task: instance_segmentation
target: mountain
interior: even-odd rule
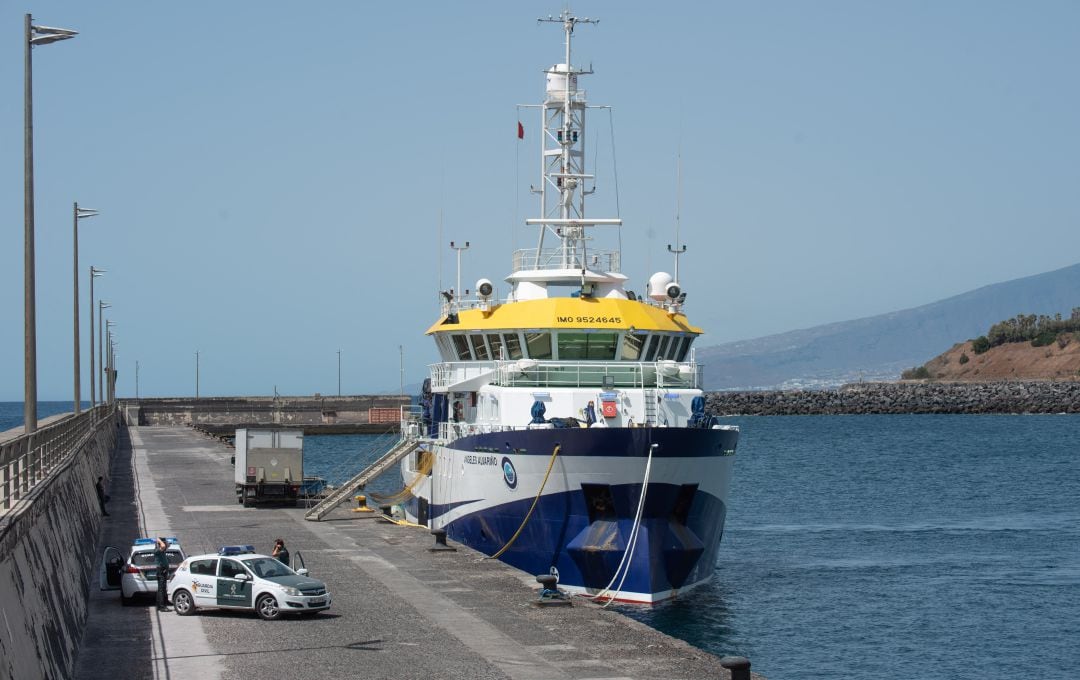
[[[1073,307],[1080,306],[1080,263],[1050,272],[990,285],[922,306],[895,312],[698,349],[696,355],[698,362],[704,365],[705,386],[709,390],[790,387],[823,387],[865,379],[896,379],[904,369],[921,365],[961,341],[984,334],[991,325],[1019,314],[1069,314]]]

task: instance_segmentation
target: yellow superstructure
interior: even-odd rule
[[[647,332],[669,332],[700,335],[703,330],[690,324],[683,313],[670,313],[662,308],[639,301],[615,298],[556,297],[498,304],[493,304],[489,310],[473,309],[460,311],[457,315],[457,323],[447,323],[448,317],[444,316],[425,332],[430,334],[470,331],[536,329],[598,329],[618,331],[631,329]]]

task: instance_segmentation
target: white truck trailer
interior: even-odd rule
[[[295,506],[303,480],[303,430],[263,429],[237,429],[235,437],[234,476],[238,502],[247,507],[262,503],[290,504]]]

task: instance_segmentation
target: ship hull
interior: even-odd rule
[[[416,487],[416,496],[405,507],[412,520],[430,520],[433,527],[445,529],[448,537],[532,574],[555,574],[562,590],[630,602],[652,603],[678,596],[712,577],[723,529],[738,433],[736,429],[668,428],[571,428],[502,431],[463,437],[447,445],[432,445],[429,452],[436,457],[430,479]],[[643,484],[648,466],[648,484]]]

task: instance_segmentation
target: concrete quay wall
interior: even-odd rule
[[[375,421],[373,413],[382,415],[381,409],[396,409],[411,402],[409,397],[378,395],[361,395],[336,397],[241,397],[191,398],[158,398],[121,401],[121,408],[129,425],[274,425],[287,426],[365,424]]]
[[[1080,413],[1080,382],[1033,381],[970,383],[946,383],[915,381],[902,381],[887,383],[857,383],[830,390],[712,392],[707,395],[706,412],[717,415],[827,415],[850,414],[1002,414],[1025,413]]]
[[[76,451],[55,469],[48,480],[38,485],[8,513],[0,517],[0,680],[71,677],[87,617],[87,599],[90,588],[97,588],[98,568],[95,544],[103,518],[99,509],[94,486],[98,476],[107,476],[110,454],[114,451],[117,437],[116,418],[109,418],[88,434],[80,443]]]

